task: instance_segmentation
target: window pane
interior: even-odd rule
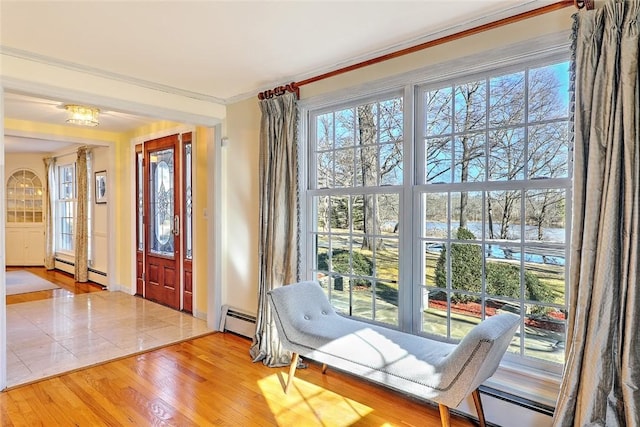
[[[366,232],[373,233],[373,221],[376,220],[372,217],[368,218],[370,223],[365,223],[365,215],[369,212],[376,213],[375,198],[373,195],[368,195],[364,196],[351,196],[351,216],[349,220],[350,230],[355,234]],[[367,225],[369,225],[369,230],[366,229]]]
[[[566,336],[566,317],[564,312],[556,308],[543,305],[539,305],[527,304],[526,309],[525,324],[526,332],[524,341],[525,347],[525,355],[530,356],[557,363],[564,363],[564,355]]]
[[[354,184],[355,174],[355,158],[354,149],[350,148],[348,149],[339,150],[335,152],[335,171],[331,171],[334,173],[335,187],[351,187],[355,185],[362,185],[361,181]]]
[[[486,213],[487,217],[486,232],[486,238],[500,240],[510,240],[519,241],[521,237],[521,225],[520,221],[521,201],[521,191],[492,191],[486,193],[486,198],[487,208]]]
[[[401,97],[389,100],[383,101],[379,103],[379,109],[380,113],[379,117],[380,135],[379,139],[380,143],[392,143],[394,144],[401,143],[403,138],[403,101]]]
[[[331,303],[337,311],[351,316],[351,294],[350,279],[341,275],[329,275],[329,282]]]
[[[475,296],[464,293],[453,293],[451,296],[451,307],[450,338],[458,340],[463,339],[473,327],[479,323],[482,318],[483,305],[480,298]]]
[[[524,152],[525,134],[523,128],[508,128],[490,132],[489,178],[492,180],[522,180],[524,177],[525,156]]]
[[[329,150],[333,148],[333,115],[329,113],[317,117],[316,121],[317,141],[317,150]]]
[[[351,216],[349,200],[349,196],[332,196],[330,199],[330,216],[331,220],[330,225],[332,232],[344,232],[348,230],[350,226]]]
[[[379,239],[377,248],[375,252],[375,267],[376,277],[396,284],[396,288],[399,280],[398,271],[399,273],[399,258],[398,243],[397,239]]]
[[[449,262],[448,259],[448,252],[446,249],[446,243],[442,242],[428,242],[424,244],[424,285],[434,287],[447,288],[447,274]]]
[[[330,213],[329,196],[323,196],[314,198],[314,211],[316,215],[317,224],[314,230],[328,232],[329,231],[330,217]]]
[[[482,250],[481,246],[477,244],[457,243],[451,243],[451,285],[452,289],[474,292],[478,293],[481,292],[482,274]],[[446,274],[444,267],[439,263],[436,269],[436,275],[441,274]]]
[[[425,219],[423,237],[446,238],[449,236],[448,231],[448,193],[430,193],[423,195],[423,203],[425,214]]]
[[[375,320],[384,323],[391,325],[398,325],[398,284],[393,282],[377,281],[375,286]]]
[[[446,134],[452,132],[452,88],[448,87],[425,93],[424,101],[425,117],[425,136],[433,136]]]
[[[525,72],[519,72],[494,78],[490,79],[490,122],[492,126],[504,126],[522,123],[525,115]]]
[[[355,130],[355,117],[353,108],[335,112],[335,142],[336,148],[353,147],[355,140],[354,136]]]
[[[482,192],[475,192],[466,191],[458,193],[451,193],[451,238],[463,240],[477,240],[482,238]]]
[[[361,186],[370,187],[378,185],[378,176],[383,171],[379,169],[378,154],[378,146],[366,146],[358,149],[357,170],[357,180],[356,185]]]
[[[512,251],[504,254],[496,253],[496,257],[491,255],[495,249],[495,245],[486,245],[486,252],[487,256],[485,266],[485,279],[486,293],[489,298],[508,299],[517,300],[521,299],[521,272],[520,253]]]
[[[448,338],[448,311],[447,292],[440,290],[433,290],[423,289],[422,308],[421,314],[422,318],[422,331],[427,334],[439,336],[444,338]]]
[[[351,315],[371,320],[374,320],[373,309],[373,294],[371,284],[363,280],[353,280],[349,283],[353,286],[352,293],[352,310]]]
[[[399,211],[400,207],[398,194],[381,194],[377,196],[378,212],[380,233],[376,234],[389,233],[394,234],[398,232],[399,216]]]
[[[476,134],[466,134],[460,136],[455,139],[455,159],[454,182],[459,182],[463,183],[468,182],[485,181],[485,133],[478,133]]]
[[[326,153],[318,153],[316,160],[317,176],[317,188],[329,188],[334,187],[334,181],[333,177],[334,171],[334,152],[328,152]]]
[[[426,159],[426,171],[425,178],[428,183],[449,183],[452,179],[451,173],[452,161],[452,152],[451,139],[447,138],[439,138],[435,139],[429,139],[425,141]]]
[[[403,163],[401,142],[393,144],[384,144],[380,145],[380,163],[379,167],[380,173],[380,179],[381,185],[401,185],[403,181]]]
[[[482,129],[486,127],[486,81],[478,81],[476,82],[471,82],[456,86],[455,93],[455,132],[467,132]]]
[[[165,149],[153,153],[154,160],[149,162],[150,172],[149,177],[150,199],[149,206],[150,226],[149,235],[150,251],[156,254],[174,257],[174,239],[173,235],[174,215],[174,149]]]
[[[560,63],[530,70],[529,75],[529,121],[536,121],[549,120],[568,117],[569,109],[569,62],[564,62]]]
[[[565,120],[564,122],[552,123],[541,125],[531,126],[529,129],[529,134],[528,174],[530,179],[551,178],[562,178],[567,177],[568,173],[569,153],[569,123]]]
[[[379,124],[378,106],[376,102],[371,104],[367,104],[361,105],[356,108],[357,118],[357,125],[356,138],[358,145],[374,145],[378,143],[380,135],[379,136],[378,122]]]
[[[564,243],[566,235],[565,227],[566,207],[566,191],[557,189],[542,189],[538,190],[529,190],[525,193],[526,197],[525,210],[527,220],[526,229],[526,239],[529,241],[538,241]]]

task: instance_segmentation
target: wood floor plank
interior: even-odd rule
[[[436,407],[331,369],[324,376],[318,364],[310,363],[308,369],[299,369],[289,395],[284,394],[281,381],[286,379],[287,368],[272,369],[251,361],[248,352],[251,341],[231,334],[216,333],[143,354],[122,359],[0,393],[1,426],[62,425],[175,425],[268,426],[283,425],[310,426],[440,426],[439,414]],[[473,426],[471,421],[452,415],[452,427]]]
[[[172,425],[199,426],[348,426],[441,426],[437,406],[412,398],[335,370],[322,374],[320,364],[310,363],[308,368],[298,370],[289,394],[284,395],[283,384],[287,377],[287,367],[271,369],[259,362],[253,363],[249,355],[250,340],[229,333],[215,333],[203,337],[19,387],[0,393],[0,423],[1,427],[51,425],[59,426]],[[59,285],[61,289],[35,296],[36,299],[61,297],[78,293],[101,291],[99,286],[76,283],[70,275],[35,269],[31,271]],[[474,426],[472,421],[454,415],[450,418],[452,427]],[[22,302],[18,297],[13,303]]]

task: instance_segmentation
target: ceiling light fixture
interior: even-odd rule
[[[98,108],[78,105],[69,104],[64,106],[68,114],[66,122],[71,124],[85,126],[97,126],[99,123],[98,116],[100,111]]]

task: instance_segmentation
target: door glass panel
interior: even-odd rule
[[[144,214],[144,193],[143,189],[144,185],[144,174],[143,155],[141,152],[137,154],[137,186],[138,190],[137,199],[137,214],[138,218],[137,243],[137,249],[141,252],[144,248],[144,230],[143,226]]]
[[[151,170],[150,177],[151,183],[150,187],[151,191],[150,198],[150,214],[151,240],[150,248],[151,252],[156,254],[173,257],[174,253],[173,225],[174,217],[174,149],[166,149],[150,154],[150,161]]]
[[[192,228],[192,209],[193,205],[192,196],[192,147],[190,143],[185,146],[185,188],[186,186],[185,195],[185,235],[186,233],[185,242],[186,259],[192,259],[193,255]]]

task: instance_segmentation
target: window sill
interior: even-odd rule
[[[504,361],[492,377],[483,383],[484,391],[489,394],[501,399],[511,401],[520,405],[529,407],[534,410],[551,415],[555,408],[562,379],[560,375],[550,373],[528,367],[525,373],[522,366]]]
[[[75,260],[75,255],[73,252],[61,251],[56,251],[54,257],[57,260],[74,262]]]

